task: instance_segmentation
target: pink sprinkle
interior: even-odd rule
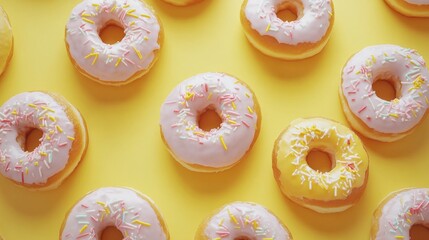
[[[93,216],[91,216],[91,219],[96,222],[98,222],[98,220]]]
[[[80,205],[84,208],[88,208],[88,206],[83,204]]]
[[[21,177],[22,183],[25,183],[24,174],[24,172],[21,172]]]
[[[239,116],[239,113],[232,111],[228,110],[230,111],[226,111],[226,113],[237,116]]]
[[[65,142],[58,144],[59,147],[63,147],[63,146],[67,145],[67,142]]]
[[[368,118],[366,119],[370,121],[371,119],[371,117],[370,116],[365,117]]]
[[[205,87],[205,91],[208,92],[208,86],[206,82]]]
[[[366,109],[367,107],[368,106],[364,106],[357,112],[360,113]]]
[[[90,233],[85,233],[80,235],[76,238],[78,239],[88,236]]]
[[[352,100],[354,103],[356,99],[353,98]]]
[[[216,234],[217,234],[222,238],[229,236],[231,234],[229,232],[221,231],[217,231]]]
[[[247,124],[249,123],[246,123],[243,119],[242,123],[247,127],[251,127]]]
[[[253,119],[253,116],[247,113],[244,115],[250,118]]]
[[[174,113],[177,113],[181,112],[177,109],[173,110]]]
[[[348,71],[347,74],[348,74],[352,73],[355,68],[355,66],[351,66]]]
[[[6,166],[5,169],[6,172],[10,171],[9,170],[9,166],[11,162],[9,161]]]
[[[355,91],[349,91],[348,94],[355,94],[357,92]]]

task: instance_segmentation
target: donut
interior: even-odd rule
[[[411,189],[406,189],[391,193],[384,199],[375,211],[372,223],[370,240],[410,240],[410,230],[413,225],[418,224],[429,227],[429,188],[413,188]]]
[[[165,240],[170,239],[168,230],[160,213],[157,209],[153,201],[148,197],[134,190],[121,187],[104,187],[89,193],[76,203],[68,213],[62,225],[60,232],[60,239],[63,240],[89,239],[100,240],[103,232],[107,227],[114,227],[120,231],[125,239],[142,239]]]
[[[87,132],[85,123],[79,111],[64,98],[56,94],[45,92],[25,92],[14,96],[4,103],[0,108],[0,173],[5,177],[20,185],[33,190],[48,190],[56,188],[71,174],[85,154],[87,146]],[[34,150],[30,152],[25,150],[26,140],[27,135],[35,129],[39,129],[44,135],[39,139],[40,143]]]
[[[295,203],[320,213],[331,213],[344,211],[353,206],[360,198],[366,187],[369,168],[368,165],[368,157],[365,149],[359,138],[355,133],[345,126],[328,119],[322,118],[311,118],[307,119],[297,119],[291,122],[287,129],[282,132],[275,142],[273,153],[273,168],[274,176],[283,194]],[[332,164],[332,169],[328,172],[321,172],[310,167],[307,163],[306,158],[311,150],[318,150],[328,154]]]
[[[352,127],[357,131],[366,137],[376,140],[386,142],[390,142],[398,140],[410,134],[424,118],[428,107],[429,87],[428,83],[429,75],[424,59],[414,50],[408,49],[393,45],[377,45],[365,48],[351,57],[344,67],[342,74],[342,82],[340,88],[340,98],[345,116]],[[389,81],[396,90],[396,98],[390,101],[379,98],[371,85],[380,79]]]
[[[173,5],[178,6],[186,6],[197,3],[202,1],[204,0],[163,0],[166,2]]]
[[[429,0],[385,0],[386,3],[393,9],[403,15],[411,17],[429,17]]]
[[[66,27],[65,39],[66,43],[67,51],[72,62],[79,72],[91,79],[102,84],[119,86],[126,84],[146,74],[157,60],[162,40],[162,28],[158,19],[151,7],[139,0],[84,0],[73,9]],[[107,44],[102,41],[99,34],[102,29],[110,25],[116,25],[124,29],[125,35],[121,41],[114,44]]]
[[[202,73],[185,80],[174,88],[162,105],[160,124],[162,138],[173,157],[185,167],[191,170],[201,172],[217,172],[230,168],[246,156],[256,140],[259,133],[261,117],[258,103],[254,94],[244,82],[224,73]],[[222,120],[219,127],[206,132],[200,128],[198,122],[200,115],[208,110],[214,110]]]
[[[0,5],[0,75],[3,73],[11,58],[13,54],[13,40],[12,29],[7,15],[3,8]]]
[[[222,207],[200,224],[200,225],[195,236],[195,240],[248,240],[252,239],[263,240],[271,240],[275,239],[282,240],[292,240],[291,234],[285,225],[272,213],[264,207],[258,204],[246,202],[233,202]]]
[[[266,55],[277,58],[287,60],[304,59],[315,55],[321,51],[328,41],[334,21],[334,10],[332,0],[244,0],[241,10],[241,22],[246,36],[250,43],[257,49]],[[276,13],[286,9],[296,13],[298,19],[294,21],[282,21]]]

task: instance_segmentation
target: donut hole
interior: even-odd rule
[[[429,225],[415,224],[412,226],[411,226],[409,234],[410,234],[410,239],[415,240],[425,240],[429,239]]]
[[[113,226],[108,226],[110,227],[106,227],[101,233],[101,240],[120,240],[124,239],[124,237],[120,230]]]
[[[234,240],[256,240],[256,238],[252,238],[247,236],[237,236],[239,237],[235,237]]]
[[[400,90],[400,86],[401,88],[400,82],[397,77],[395,77],[389,74],[382,74],[375,78],[375,79],[372,86],[373,90],[377,96],[378,97],[386,101],[391,101],[393,100],[401,97]]]
[[[28,152],[33,152],[40,144],[43,136],[43,132],[41,129],[35,128],[28,128],[23,131],[19,132],[16,139],[23,151]]]
[[[219,129],[222,122],[222,119],[217,112],[213,107],[208,107],[199,114],[198,119],[198,127],[204,131],[210,132],[213,129]]]
[[[320,149],[313,149],[311,150],[310,150],[306,157],[306,161],[309,167],[316,171],[324,173],[326,172],[330,172],[335,166],[335,161],[332,160],[333,156],[329,153]]]
[[[287,1],[277,7],[276,14],[278,18],[285,22],[292,22],[298,20],[301,16],[303,7],[301,2],[295,1]]]
[[[119,42],[123,39],[125,35],[124,28],[122,27],[118,24],[114,22],[108,22],[99,32],[99,33],[100,38],[104,43],[112,45]]]

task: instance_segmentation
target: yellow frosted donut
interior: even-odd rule
[[[13,46],[13,40],[12,29],[6,13],[0,5],[0,75],[2,74],[9,62],[12,56],[13,50],[12,52]]]
[[[429,17],[429,0],[385,0],[386,3],[393,9],[403,15],[411,17]]]
[[[177,6],[186,6],[196,3],[203,1],[204,0],[162,0],[170,4]]]
[[[313,118],[309,119],[300,119],[294,120],[284,132],[276,140],[273,152],[273,167],[274,175],[284,195],[293,201],[305,207],[321,213],[327,213],[343,211],[353,206],[361,196],[366,186],[368,173],[368,157],[365,149],[357,135],[345,126],[327,119],[321,118]],[[315,149],[327,153],[330,157],[332,165],[332,170],[328,172],[320,172],[311,168],[307,163],[306,158],[309,152]]]

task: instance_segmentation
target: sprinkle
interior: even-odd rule
[[[112,12],[117,8],[116,4],[115,4],[110,11],[111,12]]]
[[[266,26],[265,32],[268,32],[269,31],[271,27],[271,23],[268,23],[267,28]]]
[[[398,236],[400,235],[394,237],[397,239],[404,239],[404,236]]]
[[[366,109],[367,107],[368,106],[363,106],[359,111],[358,109],[358,113],[360,113]]]
[[[134,220],[133,223],[135,223],[145,226],[151,226],[151,224],[149,223],[138,220]]]
[[[85,225],[80,229],[79,233],[81,233],[85,231],[88,226],[87,224]]]
[[[231,105],[234,110],[236,109],[236,105],[235,102],[231,102]]]
[[[231,213],[229,209],[227,210],[231,220],[236,224],[238,224],[238,222],[235,216]]]
[[[212,93],[210,92],[207,98],[207,100],[210,100],[211,96],[212,98]]]
[[[32,103],[28,104],[28,106],[33,108],[37,108],[38,107],[34,104],[30,104]]]
[[[142,60],[142,55],[140,51],[135,47],[133,45],[133,48],[140,60],[141,58]]]
[[[93,15],[83,12],[81,15],[81,17],[90,17]]]
[[[225,150],[229,150],[228,149],[224,141],[224,140],[223,136],[219,136],[219,139],[222,145]]]
[[[127,11],[126,15],[136,18],[140,18],[136,15],[134,14],[131,14],[137,10],[133,9],[128,11]]]
[[[93,23],[95,22],[85,17],[82,17],[82,20],[91,24],[95,24]]]
[[[250,127],[250,125],[246,122],[243,120],[242,122],[246,127]]]
[[[58,125],[56,125],[56,129],[60,132],[63,132],[63,129]]]
[[[141,16],[147,18],[151,18],[150,15],[145,14],[141,14]]]
[[[397,118],[399,117],[399,115],[395,113],[391,113],[390,115],[389,113],[389,116]]]
[[[120,63],[122,60],[122,59],[123,58],[119,57],[116,62],[115,67],[117,67]]]
[[[253,109],[249,106],[247,108],[249,112],[249,113],[253,114],[254,113]]]
[[[40,151],[39,154],[43,156],[47,156],[47,153],[42,151]]]

